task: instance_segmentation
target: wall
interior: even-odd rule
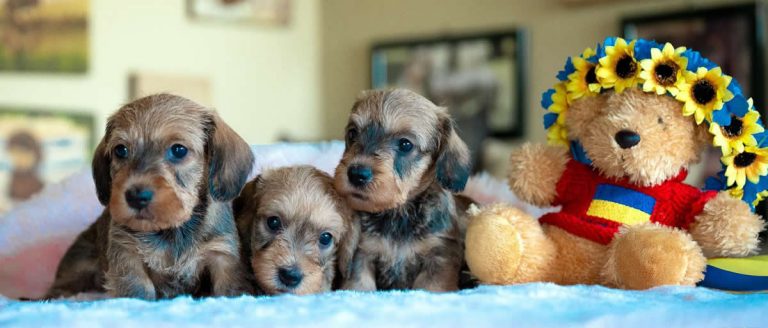
[[[327,137],[340,138],[350,107],[359,91],[370,87],[369,76],[369,47],[375,41],[450,33],[462,33],[517,26],[525,28],[529,34],[529,72],[527,90],[527,138],[540,141],[546,138],[541,121],[540,94],[554,84],[556,71],[561,69],[566,57],[580,53],[586,46],[592,46],[607,36],[618,34],[620,17],[648,13],[724,3],[741,2],[724,0],[706,1],[675,0],[657,1],[602,1],[598,4],[566,5],[560,0],[515,1],[495,0],[390,0],[386,1],[354,0],[324,0],[322,8],[322,95],[326,132]]]
[[[349,108],[358,92],[369,87],[369,47],[376,41],[520,26],[528,31],[530,39],[527,118],[528,139],[544,140],[538,102],[541,92],[550,87],[565,58],[609,35],[617,34],[620,17],[657,11],[735,2],[726,0],[607,1],[571,7],[558,0],[294,0],[290,27],[282,28],[265,26],[193,21],[186,16],[185,0],[91,0],[91,65],[87,76],[68,76],[0,73],[0,105],[15,105],[96,111],[100,129],[107,116],[127,100],[128,74],[137,71],[204,76],[211,80],[213,105],[251,143],[270,143],[282,136],[303,140],[341,138]]]
[[[127,100],[128,76],[131,72],[144,71],[172,74],[187,74],[208,77],[212,85],[213,106],[218,109],[223,117],[251,143],[272,143],[281,134],[303,139],[316,138],[322,135],[320,113],[316,108],[320,98],[317,86],[319,82],[319,4],[317,0],[294,0],[290,26],[286,28],[264,26],[195,21],[186,16],[185,0],[91,0],[90,33],[90,68],[86,76],[0,73],[0,105],[15,105],[95,111],[100,130],[107,116]]]

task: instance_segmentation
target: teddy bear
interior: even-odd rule
[[[541,207],[560,206],[556,210],[537,219],[509,205],[497,204],[470,210],[471,217],[466,232],[466,261],[471,272],[482,284],[512,284],[532,282],[550,282],[558,284],[595,284],[624,289],[646,289],[662,285],[694,285],[703,279],[708,257],[741,257],[756,253],[764,223],[753,211],[768,189],[768,140],[751,99],[745,99],[739,85],[718,67],[695,51],[641,39],[629,41],[619,38],[608,38],[601,44],[567,60],[565,67],[558,75],[559,82],[543,96],[542,105],[548,112],[544,117],[550,145],[526,144],[511,153],[508,165],[509,188],[522,200]],[[685,184],[687,168],[700,160],[702,152],[712,144],[721,148],[723,171],[709,179],[704,190]]]

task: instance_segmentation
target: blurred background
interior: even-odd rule
[[[412,88],[450,109],[475,156],[476,167],[502,177],[509,149],[523,141],[545,141],[539,95],[552,86],[566,58],[593,46],[607,36],[620,35],[651,38],[697,49],[724,67],[725,72],[737,78],[762,109],[764,93],[764,1],[612,0],[129,0],[0,0],[0,212],[88,164],[94,144],[101,137],[106,118],[123,104],[139,96],[162,91],[179,93],[218,110],[225,120],[251,144],[265,144],[280,141],[317,141],[341,138],[348,111],[361,89],[397,86]],[[717,169],[716,154],[706,161]],[[700,173],[692,178],[694,183],[700,183]]]

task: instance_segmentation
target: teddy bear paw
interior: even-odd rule
[[[557,194],[556,185],[565,170],[569,158],[567,148],[536,144],[526,144],[516,150],[509,156],[508,177],[509,187],[519,198],[529,203],[539,206],[549,206],[554,200]]]
[[[544,255],[554,253],[554,247],[544,234],[537,220],[518,209],[502,204],[494,204],[482,209],[475,209],[470,212],[470,218],[465,239],[465,258],[471,273],[483,283],[492,284],[510,284],[537,281],[544,279],[542,275],[544,271],[536,268],[547,268],[546,261],[552,257]]]
[[[608,249],[608,259],[602,273],[603,278],[607,285],[627,289],[641,290],[663,285],[694,285],[703,278],[706,261],[699,247],[688,234],[680,230],[652,223],[624,227],[614,238]]]
[[[764,228],[764,223],[758,215],[754,214],[744,202],[729,195],[727,191],[722,191],[712,199],[707,202],[702,211],[691,225],[690,232],[694,240],[698,243],[706,257],[741,257],[757,253],[759,242],[759,234]]]

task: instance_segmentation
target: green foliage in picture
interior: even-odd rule
[[[0,0],[0,71],[22,71],[45,72],[81,73],[86,72],[88,67],[88,0]]]

